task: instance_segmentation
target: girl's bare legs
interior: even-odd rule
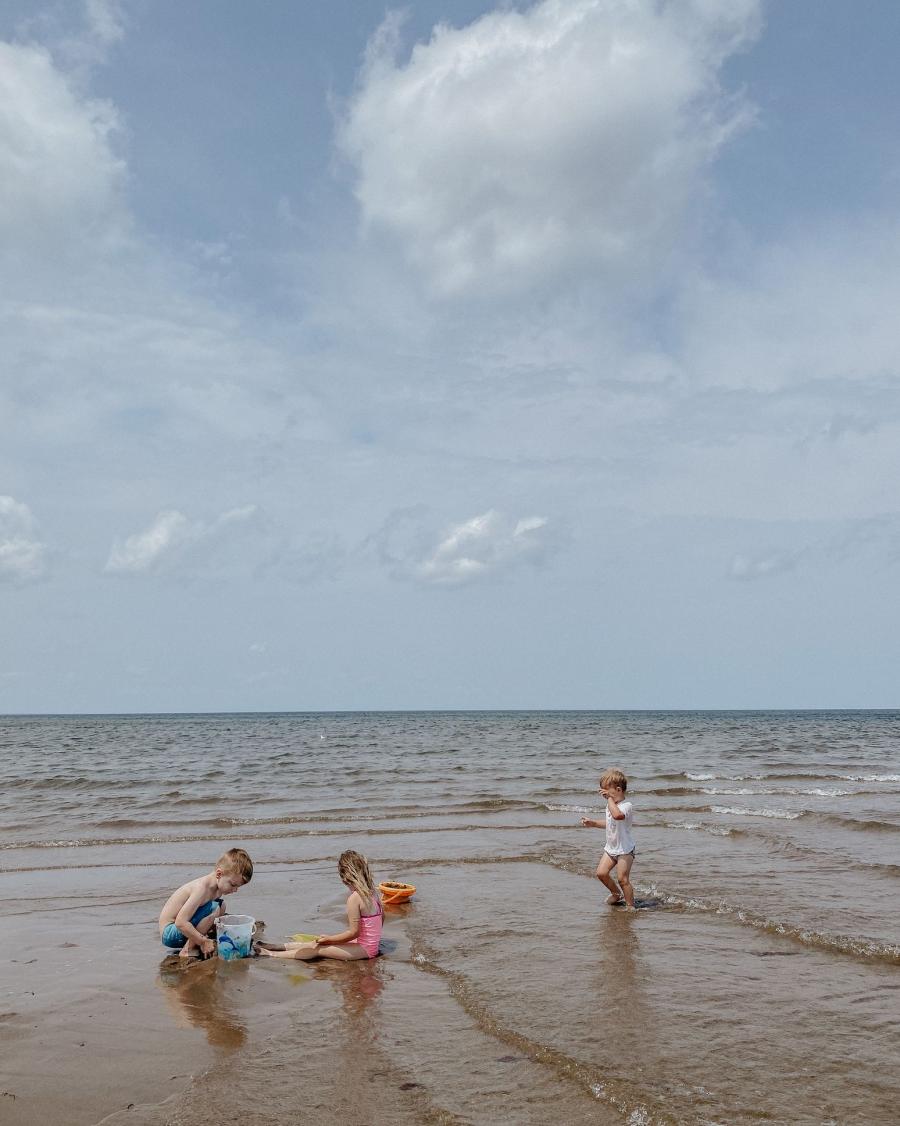
[[[316,949],[319,956],[337,960],[355,960],[368,959],[368,955],[364,948],[354,941],[344,944],[319,946]]]
[[[596,871],[597,878],[608,888],[611,893],[606,902],[611,905],[621,902],[623,897],[622,892],[614,881],[611,876],[612,869],[616,866],[616,862],[608,853],[604,852]]]
[[[624,895],[625,901],[629,909],[634,909],[635,905],[634,889],[630,879],[630,872],[634,858],[632,854],[618,856],[616,865],[617,879]]]
[[[309,960],[319,957],[325,957],[337,960],[357,960],[367,958],[368,954],[362,947],[355,943],[319,946],[313,943],[300,943],[292,942],[273,948],[273,944],[258,944],[259,953],[264,956],[284,959]]]

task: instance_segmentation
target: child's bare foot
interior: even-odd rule
[[[179,957],[183,959],[194,959],[198,958],[200,953],[198,948],[185,946],[180,950]]]
[[[607,905],[616,905],[624,903],[624,897],[620,894],[616,894],[614,893],[609,896],[606,901]]]
[[[254,945],[253,949],[256,954],[260,956],[273,957],[276,955],[264,944],[259,943]]]

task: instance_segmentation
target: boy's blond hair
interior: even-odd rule
[[[375,892],[374,881],[369,868],[367,858],[354,850],[345,850],[339,858],[338,871],[340,879],[348,886],[358,893],[367,907],[372,903]]]
[[[626,792],[628,783],[625,775],[621,770],[613,768],[605,771],[600,778],[600,784],[603,788],[614,787],[621,788],[622,792]]]
[[[215,866],[231,874],[239,876],[244,884],[249,883],[253,875],[253,863],[247,852],[241,848],[231,848],[222,855]]]

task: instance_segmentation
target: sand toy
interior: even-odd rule
[[[408,901],[416,890],[415,886],[411,884],[395,881],[384,881],[377,886],[385,905],[404,903]]]
[[[216,919],[215,924],[217,934],[218,956],[225,960],[230,960],[249,957],[251,953],[252,938],[256,929],[256,921],[252,916],[227,914]]]

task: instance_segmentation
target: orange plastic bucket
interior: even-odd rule
[[[416,890],[415,886],[410,884],[394,881],[387,881],[379,884],[378,889],[381,895],[382,901],[385,905],[407,902]]]

